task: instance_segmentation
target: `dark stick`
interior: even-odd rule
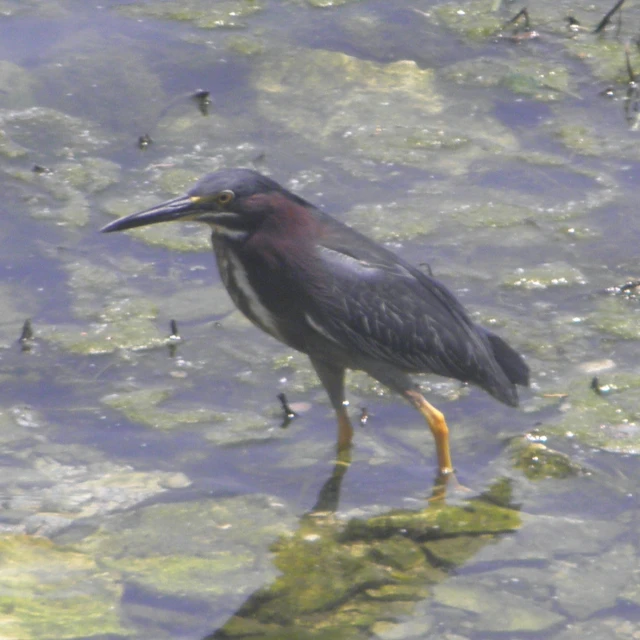
[[[191,98],[195,101],[198,106],[200,113],[204,116],[208,115],[209,106],[211,105],[210,92],[205,90],[198,90],[192,94]]]
[[[30,351],[33,343],[34,335],[30,319],[26,319],[24,322],[21,334],[18,341],[21,346],[21,350],[24,352]]]
[[[277,396],[280,401],[284,415],[283,421],[281,425],[282,428],[286,428],[289,424],[297,415],[291,408],[288,403],[285,393],[281,393]]]
[[[631,83],[635,83],[635,75],[632,68],[630,58],[629,49],[628,45],[626,46],[625,47],[625,52],[626,66],[629,77],[629,82]]]
[[[625,0],[618,0],[614,6],[603,18],[594,30],[593,34],[597,34],[603,31],[609,23],[612,17],[623,5]]]
[[[169,356],[170,358],[174,358],[176,354],[177,350],[177,346],[182,340],[178,330],[177,321],[173,319],[170,322],[170,333],[167,345],[168,346]]]
[[[26,319],[24,322],[21,334],[19,338],[19,342],[23,343],[32,340],[34,336],[32,327],[30,319]]]
[[[524,17],[524,23],[525,29],[530,29],[530,24],[528,12],[527,8],[525,7],[518,12],[515,16],[505,23],[503,28],[509,25],[514,24],[522,17]]]

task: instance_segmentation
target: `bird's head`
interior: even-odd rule
[[[164,202],[149,209],[120,218],[105,226],[101,231],[108,232],[120,231],[165,221],[192,220],[209,224],[218,234],[235,239],[245,238],[259,228],[265,220],[275,212],[309,206],[307,202],[286,190],[273,180],[255,171],[248,169],[223,169],[203,177],[184,195]]]

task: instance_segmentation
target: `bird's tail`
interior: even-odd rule
[[[501,401],[511,406],[518,406],[518,397],[515,385],[529,386],[529,368],[521,356],[501,338],[486,329],[482,328],[489,342],[494,357],[502,372],[508,381],[508,384],[499,384],[489,387],[485,387],[489,393]]]

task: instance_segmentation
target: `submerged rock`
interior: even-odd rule
[[[272,585],[255,593],[226,624],[208,638],[346,638],[395,637],[399,629],[388,622],[398,616],[412,614],[417,603],[429,596],[430,586],[442,582],[448,575],[448,569],[459,565],[502,533],[514,531],[520,526],[520,515],[515,511],[476,500],[460,506],[434,505],[417,512],[401,510],[366,519],[351,520],[345,526],[332,515],[311,514],[304,518],[297,532],[280,538],[273,546],[275,566],[282,572]]]

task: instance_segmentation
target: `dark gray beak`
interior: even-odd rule
[[[125,230],[157,223],[161,222],[181,220],[196,216],[203,211],[198,205],[199,197],[185,195],[174,199],[167,201],[149,209],[120,218],[108,224],[100,230],[103,232],[112,232]]]

